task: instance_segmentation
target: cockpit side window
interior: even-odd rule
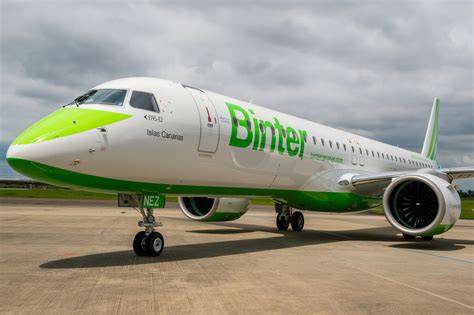
[[[137,91],[133,91],[130,100],[130,104],[132,107],[146,110],[153,111],[158,113],[160,112],[159,107],[153,95],[154,94],[143,92]]]
[[[96,104],[109,105],[122,106],[126,95],[128,90],[110,89],[99,89],[97,90],[90,90],[85,94],[76,98],[72,104],[80,105],[81,104]]]

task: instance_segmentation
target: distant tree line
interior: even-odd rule
[[[459,190],[458,192],[461,197],[474,197],[474,190],[466,190],[468,191]]]

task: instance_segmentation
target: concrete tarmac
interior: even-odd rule
[[[165,238],[166,247],[160,257],[136,257],[131,248],[132,237],[141,229],[137,226],[139,215],[130,208],[115,208],[115,202],[76,201],[2,198],[0,204],[0,313],[85,313],[98,312],[121,313],[191,313],[195,314],[286,313],[375,313],[474,313],[474,221],[460,220],[453,229],[429,242],[418,240],[405,242],[382,216],[361,214],[335,215],[305,212],[306,223],[304,232],[276,231],[273,207],[252,206],[248,213],[237,221],[222,223],[199,223],[185,218],[174,204],[155,212],[164,225],[159,229]]]

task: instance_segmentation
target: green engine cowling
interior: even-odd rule
[[[190,197],[179,197],[178,199],[179,205],[184,215],[193,220],[209,222],[216,221],[230,221],[238,219],[247,212],[249,203],[249,198],[236,198]]]
[[[422,173],[414,173],[397,178],[389,185],[385,191],[383,201],[385,215],[390,224],[403,233],[415,236],[430,236],[444,233],[450,229],[460,217],[461,207],[460,197],[456,190],[451,183],[444,178],[439,177],[438,174]]]

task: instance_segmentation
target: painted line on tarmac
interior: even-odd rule
[[[361,240],[367,243],[384,247],[388,247],[399,250],[411,252],[419,254],[431,256],[436,257],[443,259],[459,262],[471,264],[474,264],[474,262],[469,260],[465,260],[456,258],[433,254],[414,249],[404,248],[391,247],[387,245],[371,241],[365,241]],[[351,240],[357,241],[361,241],[347,236],[332,232],[320,230],[316,230],[320,232],[328,234]],[[367,226],[367,224],[359,223],[354,223],[360,225]],[[372,227],[374,226],[369,225]]]
[[[388,277],[383,276],[379,274],[364,270],[355,267],[351,267],[353,268],[360,271],[371,275],[391,282],[407,287],[426,294],[442,299],[449,302],[454,303],[467,308],[472,309],[474,310],[474,307],[470,305],[457,301],[441,295],[410,285],[393,279]]]
[[[447,297],[437,294],[433,292],[422,289],[396,280],[379,274],[358,268],[354,266],[349,265],[346,263],[342,263],[349,267],[357,270],[388,281],[401,285],[432,296],[442,299],[446,301],[451,302],[470,309],[474,309],[474,307],[456,300],[451,299]],[[344,238],[354,240],[347,236],[341,235],[336,233],[326,232],[320,231],[323,233],[329,234],[337,236]],[[386,247],[386,246],[379,244],[371,242],[366,242],[372,244]],[[430,255],[433,256],[443,258],[450,258],[436,255]],[[426,254],[421,252],[420,252],[420,254]],[[456,260],[458,259],[453,259]]]

